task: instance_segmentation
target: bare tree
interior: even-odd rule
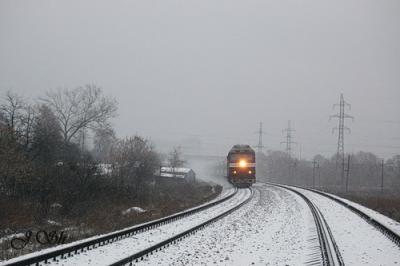
[[[168,156],[168,160],[169,166],[173,168],[180,167],[184,166],[186,162],[182,158],[182,153],[180,147],[174,147],[172,151],[170,152]]]
[[[2,104],[0,104],[0,110],[2,114],[2,118],[4,119],[3,123],[5,123],[8,128],[16,132],[20,121],[26,104],[24,99],[20,96],[10,91],[7,91]]]
[[[18,188],[22,184],[26,184],[30,182],[31,165],[25,153],[21,148],[19,143],[17,142],[13,133],[10,129],[0,129],[0,193],[11,194],[16,194]]]
[[[33,130],[33,126],[35,121],[36,113],[36,108],[29,104],[26,104],[24,108],[24,112],[22,114],[20,119],[21,123],[20,128],[20,133],[21,143],[24,147],[26,151],[29,149],[32,143]]]
[[[0,105],[0,127],[8,129],[16,138],[16,139],[22,146],[26,151],[29,149],[31,143],[32,137],[32,127],[34,122],[35,116],[35,108],[31,105],[21,96],[10,91],[7,91],[3,101]]]
[[[60,124],[64,142],[69,144],[79,131],[87,128],[92,129],[107,126],[109,119],[116,115],[117,105],[116,100],[112,98],[103,96],[102,91],[100,88],[94,85],[86,85],[86,86],[73,89],[60,89],[55,91],[47,92],[46,96],[43,100],[52,110]]]
[[[115,133],[115,132],[111,127],[108,127],[104,128],[96,129],[94,133],[94,137],[93,144],[94,144],[93,153],[95,159],[101,162],[106,163],[110,161],[111,153],[113,148],[116,144],[117,140]]]
[[[57,157],[62,139],[60,127],[58,122],[55,116],[48,106],[44,105],[37,108],[38,115],[33,126],[32,149],[33,157],[38,160],[46,164],[54,164]]]
[[[154,171],[159,167],[160,163],[158,155],[155,151],[153,146],[145,139],[139,136],[135,136],[118,141],[112,153],[112,161],[114,169],[113,173],[114,177],[117,181],[117,185],[119,189],[129,186],[134,186],[138,195],[140,188],[141,190],[144,181],[150,179],[153,175]]]
[[[6,129],[7,125],[6,127],[6,120],[5,115],[2,111],[1,109],[0,112],[0,130]]]

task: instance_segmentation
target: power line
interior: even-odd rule
[[[354,119],[354,117],[349,115],[345,113],[345,107],[351,108],[351,105],[344,101],[344,98],[342,93],[340,96],[340,103],[338,104],[334,104],[332,108],[339,107],[339,113],[330,116],[330,119],[334,118],[338,118],[338,122],[339,122],[338,126],[333,128],[332,130],[333,134],[337,129],[338,131],[337,154],[339,156],[344,156],[344,131],[347,130],[350,134],[350,128],[346,127],[345,124],[345,119],[348,118]]]
[[[346,194],[348,191],[349,178],[350,170],[350,155],[348,155],[347,167],[346,172]]]
[[[336,129],[337,131],[338,129],[338,140],[337,144],[336,163],[336,168],[340,159],[341,161],[342,166],[341,173],[341,182],[342,186],[344,185],[345,165],[345,159],[344,154],[345,156],[344,139],[344,132],[345,130],[349,132],[350,134],[350,128],[346,127],[345,124],[345,119],[351,118],[350,119],[354,120],[354,117],[349,115],[345,113],[345,109],[347,106],[350,110],[351,109],[351,105],[344,100],[344,98],[343,94],[340,94],[340,100],[339,104],[335,104],[334,103],[333,108],[339,107],[339,113],[330,116],[330,119],[334,118],[338,118],[338,126],[332,129],[332,133],[334,133]]]
[[[296,142],[293,142],[292,139],[292,132],[296,131],[295,130],[295,129],[291,127],[291,122],[289,119],[287,128],[282,131],[285,132],[286,132],[286,140],[280,143],[282,144],[286,144],[286,152],[289,157],[291,157],[292,149],[292,144],[296,144]]]
[[[316,185],[315,178],[315,171],[317,167],[317,163],[318,165],[318,169],[319,167],[319,166],[318,162],[314,159],[312,162],[313,167],[312,170],[313,186],[314,190],[315,188],[315,183]]]
[[[259,137],[257,146],[255,146],[257,149],[258,153],[262,153],[264,147],[263,144],[263,138],[262,140],[263,134],[266,134],[263,131],[263,126],[262,122],[260,122],[259,129],[256,133],[257,133]]]

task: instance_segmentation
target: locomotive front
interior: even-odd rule
[[[234,145],[228,154],[227,159],[227,174],[229,182],[238,187],[247,187],[252,185],[256,181],[255,172],[256,167],[255,158],[255,153],[253,149],[248,145]]]

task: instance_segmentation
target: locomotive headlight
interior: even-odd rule
[[[239,166],[242,168],[246,167],[247,166],[247,162],[244,160],[240,160],[239,162]]]
[[[250,170],[247,172],[250,174],[252,174],[252,171]]]
[[[236,174],[238,172],[235,170],[234,169],[233,174]]]

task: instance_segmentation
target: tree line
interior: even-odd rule
[[[84,206],[86,202],[96,200],[111,194],[139,198],[145,191],[144,187],[160,164],[160,157],[149,141],[137,135],[118,140],[110,120],[116,116],[117,102],[113,97],[105,96],[101,89],[95,85],[87,85],[78,88],[52,90],[36,100],[29,100],[11,91],[7,91],[0,100],[0,196],[3,202],[7,200],[21,201],[32,204],[37,220],[44,219],[55,202],[63,206],[64,215],[72,214],[78,215],[86,210]],[[2,218],[7,216],[7,209],[0,206],[5,212]],[[109,168],[108,172],[104,172],[104,164]]]
[[[374,153],[361,151],[354,154],[346,154],[344,158],[336,155],[329,157],[325,157],[321,155],[317,155],[311,160],[301,160],[288,156],[287,153],[280,151],[270,151],[266,154],[262,153],[257,154],[257,158],[258,176],[262,179],[274,182],[311,187],[340,192],[348,191],[389,192],[398,192],[400,189],[400,155],[396,155],[386,160],[380,159]]]

